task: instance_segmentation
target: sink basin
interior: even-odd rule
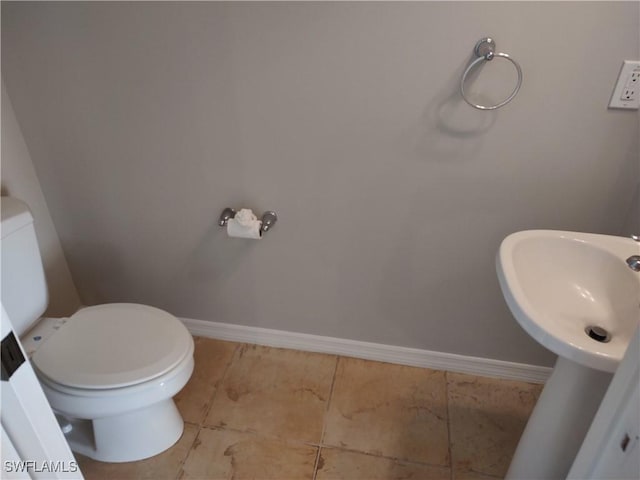
[[[629,238],[583,233],[546,230],[529,230],[515,233],[504,238],[497,257],[497,273],[505,299],[512,313],[523,329],[542,345],[558,355],[590,368],[613,373],[621,360],[640,320],[640,275],[626,265],[628,256],[640,254],[640,244]],[[602,342],[590,337],[586,329],[596,326],[605,330],[609,338]]]

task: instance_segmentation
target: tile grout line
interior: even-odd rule
[[[317,474],[317,470],[322,451],[322,447],[324,443],[324,438],[326,430],[327,418],[328,416],[336,380],[338,366],[340,361],[341,356],[336,356],[336,360],[331,384],[330,390],[326,407],[323,416],[323,423],[322,430],[315,461],[314,464],[312,479],[316,480]]]
[[[440,468],[449,468],[449,465],[443,465],[435,463],[423,462],[397,457],[368,452],[355,449],[342,447],[329,444],[296,440],[280,437],[276,435],[271,435],[251,430],[245,430],[227,426],[221,427],[204,425],[201,429],[211,430],[216,431],[233,432],[255,436],[263,439],[276,441],[292,445],[303,446],[307,446],[317,448],[319,447],[371,457],[384,459],[409,465],[413,465]],[[488,475],[481,472],[475,472],[484,475]]]
[[[194,425],[197,430],[190,445],[179,464],[178,463],[178,468],[176,474],[176,480],[178,480],[184,476],[184,466],[186,462],[187,464],[187,459],[191,453],[191,451],[196,444],[200,435],[200,426],[192,423],[184,422],[185,425]],[[184,435],[184,429],[181,434]],[[180,440],[178,438],[178,443]]]
[[[197,431],[193,441],[179,465],[177,472],[176,480],[178,480],[184,477],[184,466],[187,460],[197,443],[205,421],[213,405],[215,398],[218,393],[219,388],[223,383],[236,357],[238,350],[245,345],[241,343],[238,343],[235,348],[230,360],[225,369],[224,373],[220,379],[218,386],[215,389],[210,399],[209,405],[204,414],[197,424],[191,424],[197,427]]]
[[[447,410],[447,433],[449,462],[450,474],[450,480],[454,480],[454,467],[452,447],[451,424],[451,411],[450,406],[449,383],[449,372],[445,370],[445,387]]]
[[[449,468],[449,465],[443,465],[432,463],[421,462],[402,458],[403,457],[396,457],[363,451],[331,445],[324,445],[323,443],[322,447],[326,447],[328,449],[360,455],[376,458],[379,458],[391,461],[408,465],[412,465],[425,467],[442,468]]]
[[[177,473],[175,477],[178,480],[184,477],[184,466],[199,437],[200,433],[200,427],[197,427],[198,429],[194,438],[186,452],[183,458],[179,464],[177,469]],[[183,434],[184,436],[184,431]]]
[[[232,366],[235,362],[237,360],[238,352],[245,348],[246,348],[247,344],[242,343],[238,343],[228,364],[225,369],[224,373],[215,389],[213,394],[211,397],[210,402],[199,424],[199,429],[203,428],[215,401],[220,389],[224,383],[227,377]]]

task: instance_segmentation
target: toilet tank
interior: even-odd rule
[[[33,219],[28,207],[24,202],[10,197],[0,197],[1,219],[1,241],[0,245],[1,255],[0,270],[1,302],[8,315],[17,336],[22,336],[39,319],[46,309],[48,302],[48,292],[38,244],[34,228]]]

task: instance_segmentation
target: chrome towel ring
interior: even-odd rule
[[[495,52],[496,47],[495,42],[492,38],[487,37],[478,41],[474,49],[475,54],[478,58],[472,61],[463,73],[460,84],[460,92],[466,103],[477,109],[484,110],[493,110],[502,107],[511,101],[517,94],[521,86],[523,77],[520,65],[512,58],[508,54]],[[464,86],[466,78],[472,69],[484,61],[490,61],[497,57],[507,59],[515,66],[518,76],[516,86],[510,95],[503,101],[491,106],[486,106],[473,103],[466,97]]]

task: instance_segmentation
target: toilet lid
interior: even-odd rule
[[[33,363],[41,373],[54,382],[66,386],[87,389],[103,389],[129,386],[150,380],[169,371],[182,361],[190,352],[193,339],[182,323],[175,316],[156,308],[135,304],[107,304],[83,309],[75,314],[38,348],[32,358]]]

